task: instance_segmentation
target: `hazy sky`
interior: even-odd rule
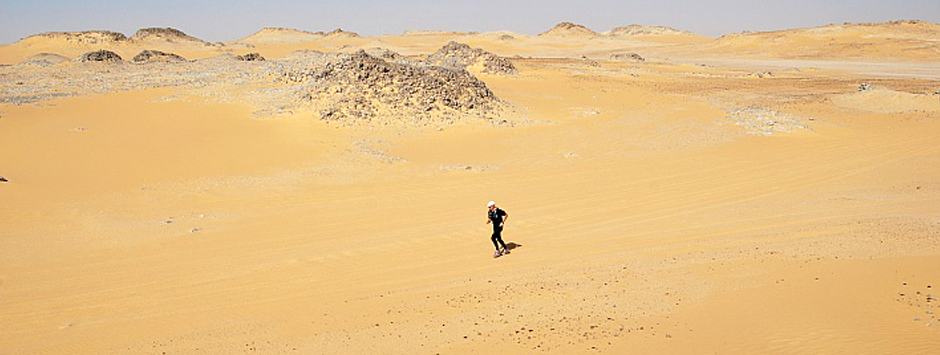
[[[393,1],[359,0],[293,1],[285,0],[251,1],[243,0],[144,0],[0,0],[0,43],[12,43],[28,35],[50,31],[69,31],[105,29],[132,35],[137,29],[147,27],[172,27],[208,41],[232,41],[246,36],[268,25],[314,31],[329,30],[339,27],[366,35],[398,34],[408,29],[439,29],[461,31],[483,31],[506,30],[531,34],[541,33],[561,21],[580,23],[598,32],[617,26],[637,23],[647,25],[664,25],[712,36],[748,30],[769,30],[806,27],[845,22],[878,22],[906,19],[940,22],[940,0],[720,0],[706,1],[684,0],[583,0],[579,1],[491,0],[411,0]]]

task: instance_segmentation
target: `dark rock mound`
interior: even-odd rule
[[[124,60],[116,53],[111,51],[105,50],[96,51],[85,53],[79,57],[79,61],[84,62],[120,62]]]
[[[509,60],[478,48],[472,48],[465,44],[451,41],[426,59],[426,62],[432,65],[442,66],[452,68],[464,69],[469,66],[479,63],[483,64],[483,72],[492,74],[511,75],[517,73],[517,69]]]
[[[133,40],[156,39],[162,39],[171,42],[189,42],[208,43],[195,37],[190,36],[179,30],[167,27],[168,28],[144,28],[137,31],[131,38]]]
[[[184,62],[188,60],[176,54],[170,53],[154,50],[145,50],[134,56],[132,60],[137,63],[156,62]]]
[[[465,70],[426,65],[391,62],[371,56],[362,50],[354,54],[340,55],[322,65],[300,72],[283,73],[292,81],[308,83],[303,99],[316,104],[323,120],[342,120],[353,119],[380,120],[391,116],[400,120],[422,121],[435,117],[434,111],[445,111],[455,113],[475,113],[483,114],[498,107],[500,102],[484,83]]]
[[[237,57],[234,58],[241,61],[265,61],[265,58],[258,53],[247,53],[249,54],[235,56]]]

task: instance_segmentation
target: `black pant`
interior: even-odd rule
[[[503,228],[498,226],[499,225],[494,225],[494,230],[491,239],[498,252],[500,250],[500,246],[505,249],[506,247],[505,243],[503,241],[501,236],[501,232]]]

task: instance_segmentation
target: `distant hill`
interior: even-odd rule
[[[293,42],[301,42],[313,40],[324,37],[324,33],[320,32],[317,33],[301,30],[277,27],[266,27],[253,34],[241,39],[235,42],[254,43],[270,43]]]
[[[93,44],[97,45],[108,44],[116,44],[129,42],[152,41],[156,40],[177,43],[188,43],[209,44],[207,42],[195,37],[188,35],[182,31],[168,27],[166,28],[145,28],[138,30],[133,36],[128,37],[122,33],[110,31],[102,30],[79,31],[73,32],[48,32],[35,35],[29,36],[16,43],[38,41],[39,40],[55,42],[59,41],[71,44]]]
[[[26,43],[41,40],[62,41],[67,43],[84,44],[107,44],[127,41],[129,39],[122,33],[103,30],[92,30],[88,31],[68,32],[48,32],[32,35],[22,39],[16,43]]]
[[[556,25],[556,26],[549,30],[538,35],[540,36],[551,37],[590,37],[599,36],[596,32],[582,25],[569,22],[563,22]]]
[[[696,34],[689,31],[676,29],[671,27],[663,26],[645,26],[637,24],[632,24],[630,25],[617,27],[602,33],[604,36],[615,37],[637,36],[648,35],[682,35],[688,36]]]
[[[726,35],[710,42],[692,47],[696,51],[717,54],[726,54],[765,57],[801,59],[854,58],[887,58],[932,59],[940,60],[940,25],[922,21],[893,21],[884,23],[836,24],[810,28],[760,32],[748,32]]]
[[[189,43],[208,44],[208,42],[198,38],[188,35],[182,31],[172,28],[167,27],[165,28],[146,28],[140,29],[128,40],[135,41],[166,41],[174,43]]]
[[[345,31],[339,28],[325,34],[326,37],[360,37],[359,33],[349,31]]]
[[[468,32],[454,31],[432,30],[406,30],[400,35],[405,37],[422,36],[465,36],[476,35],[480,32]]]

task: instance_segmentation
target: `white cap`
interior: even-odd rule
[[[493,201],[489,201],[487,205],[487,207],[490,207],[495,206],[495,202]]]

